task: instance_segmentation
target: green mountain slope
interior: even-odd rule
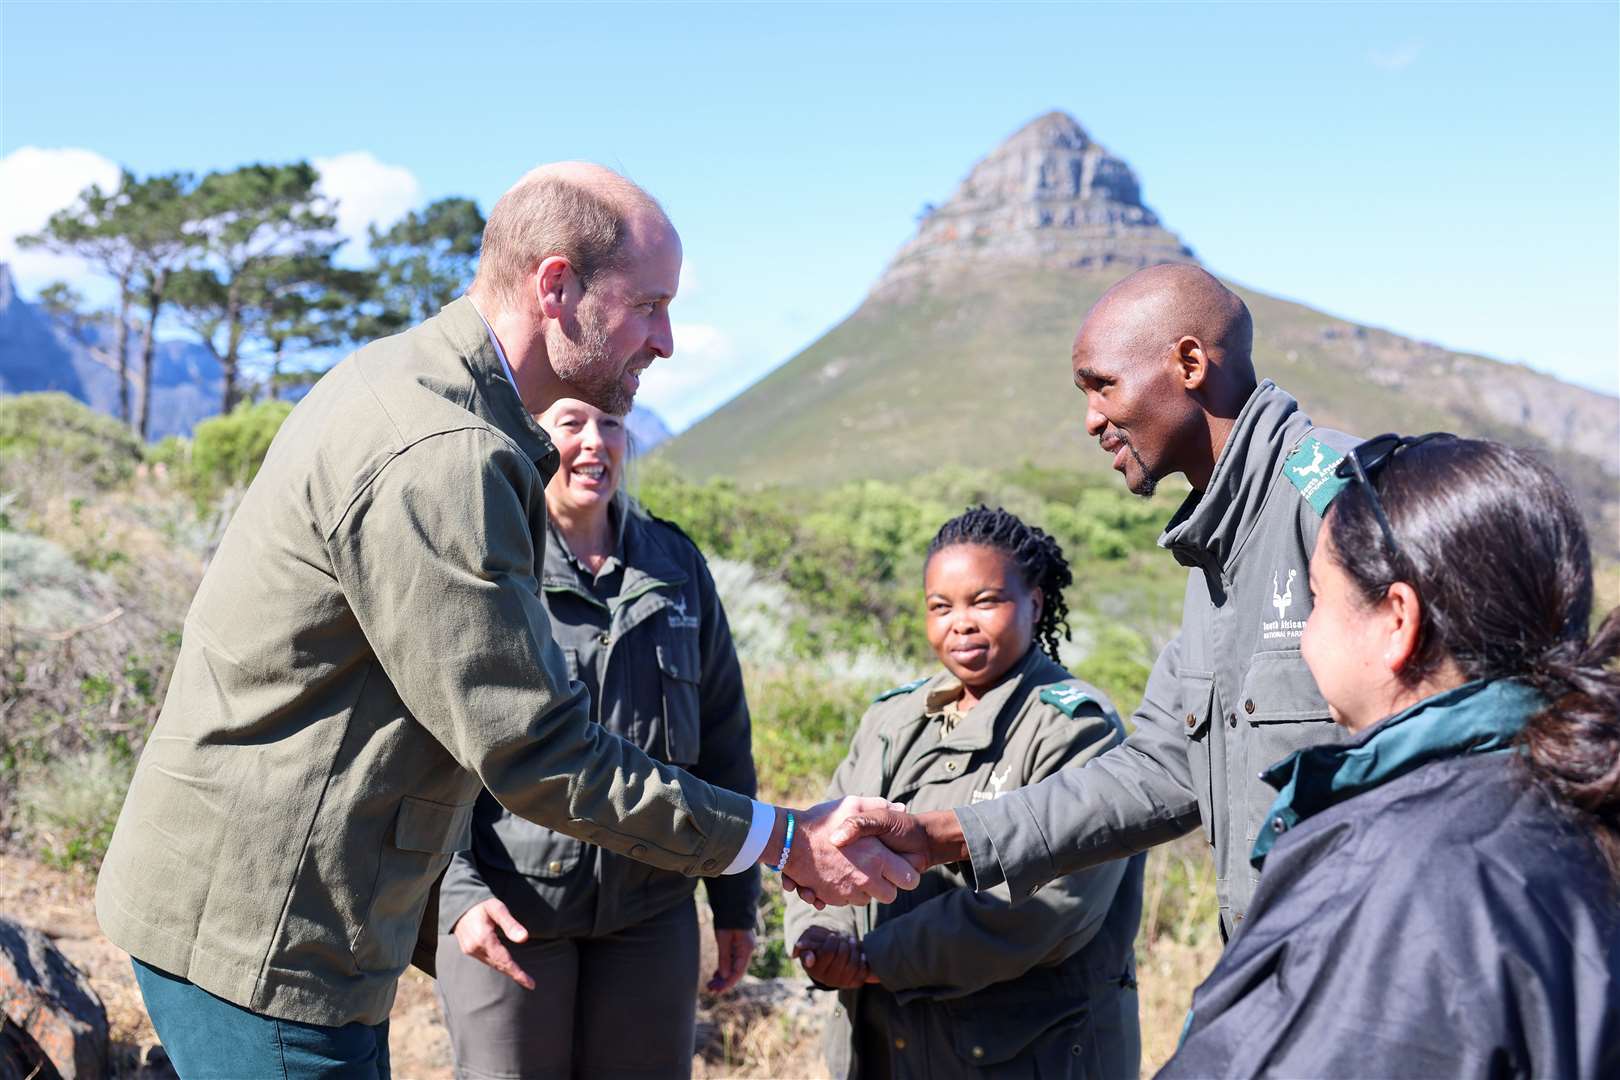
[[[1064,163],[1099,151],[1072,120],[1055,113],[1030,124],[977,166],[954,198],[924,223],[858,310],[809,347],[670,443],[661,452],[692,476],[729,476],[743,483],[826,487],[857,478],[903,479],[948,463],[1000,470],[1028,462],[1103,471],[1110,460],[1083,431],[1084,402],[1069,376],[1069,347],[1084,313],[1107,286],[1138,267],[1173,257],[1155,216],[1134,223],[1119,191],[1092,191]],[[1441,349],[1234,284],[1255,315],[1257,369],[1295,395],[1318,422],[1360,434],[1440,429],[1498,438],[1544,450],[1581,497],[1604,551],[1620,549],[1620,401],[1510,364]],[[987,252],[996,259],[952,260],[952,253]],[[1081,225],[1064,230],[1064,206]],[[1136,197],[1132,178],[1123,198]]]

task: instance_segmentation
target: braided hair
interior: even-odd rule
[[[1058,663],[1059,640],[1069,640],[1068,611],[1063,592],[1073,581],[1072,572],[1057,541],[1038,527],[1028,525],[1015,515],[999,507],[993,510],[981,505],[951,519],[942,526],[928,547],[924,565],[940,550],[959,545],[979,545],[1002,552],[1011,560],[1026,588],[1041,588],[1044,600],[1034,636],[1041,649]]]

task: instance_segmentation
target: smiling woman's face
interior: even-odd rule
[[[604,512],[621,483],[628,446],[628,434],[622,417],[604,411],[577,399],[562,398],[537,418],[539,423],[549,433],[559,452],[560,464],[547,489],[547,501],[554,509],[579,513]]]
[[[1040,590],[1026,587],[1009,557],[997,549],[977,544],[958,544],[936,551],[925,567],[926,626],[929,643],[945,668],[973,692],[989,688],[1021,659],[1031,646],[1042,603]]]

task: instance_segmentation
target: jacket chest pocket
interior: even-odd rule
[[[672,764],[687,765],[696,763],[699,758],[701,740],[699,652],[694,634],[687,632],[684,641],[671,631],[655,646],[662,696],[666,760]]]
[[[1234,714],[1242,724],[1245,745],[1243,753],[1247,797],[1240,801],[1246,815],[1245,836],[1251,844],[1258,834],[1259,827],[1276,796],[1276,791],[1259,779],[1260,772],[1303,747],[1342,740],[1342,731],[1336,726],[1310,672],[1297,648],[1256,654],[1245,676]]]
[[[357,968],[364,971],[400,971],[410,962],[432,885],[448,864],[452,853],[470,847],[474,803],[451,805],[407,796],[399,807],[390,838],[384,840],[367,915],[350,945]]]
[[[1181,676],[1181,705],[1183,712],[1179,718],[1186,740],[1187,756],[1191,782],[1196,796],[1203,832],[1207,843],[1214,843],[1214,835],[1212,792],[1214,779],[1211,758],[1211,721],[1213,709],[1213,673],[1183,672]]]

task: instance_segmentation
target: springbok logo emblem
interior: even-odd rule
[[[1278,588],[1278,573],[1274,572],[1272,602],[1277,611],[1280,621],[1292,603],[1292,583],[1298,574],[1296,569],[1288,569],[1286,586],[1280,592]]]
[[[1311,476],[1326,476],[1323,461],[1325,452],[1323,446],[1318,443],[1313,448],[1313,459],[1308,465],[1297,466],[1294,471],[1296,476],[1301,479]]]
[[[699,624],[699,619],[696,615],[691,616],[687,615],[687,598],[683,595],[675,598],[670,604],[669,625],[673,628],[695,629]]]
[[[970,803],[975,803],[999,797],[1003,792],[1004,787],[1010,777],[1010,767],[1002,769],[999,775],[992,771],[988,779],[986,788],[972,792]]]

